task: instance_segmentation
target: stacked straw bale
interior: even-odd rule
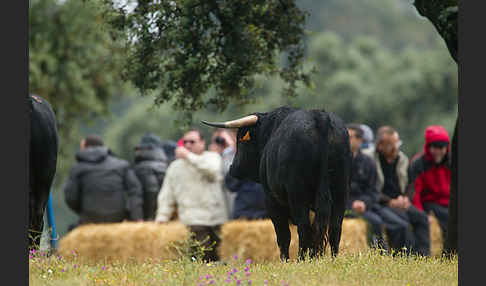
[[[175,246],[179,243],[187,240],[189,232],[187,228],[182,224],[178,222],[173,222],[163,225],[158,224],[154,222],[121,222],[123,223],[103,224],[93,224],[77,227],[60,240],[58,250],[59,254],[66,258],[73,257],[72,251],[74,251],[79,259],[84,259],[98,261],[114,261],[116,260],[126,262],[131,260],[142,261],[146,259],[162,260],[169,259],[176,259],[180,256]]]
[[[443,245],[442,232],[437,218],[432,213],[430,214],[429,215],[430,228],[431,248],[431,255],[434,256],[440,256],[442,251]]]
[[[242,258],[260,262],[269,261],[277,261],[279,258],[279,250],[273,225],[270,220],[263,220],[251,221],[237,220],[226,223],[222,229],[221,236],[222,241],[219,250],[220,255],[224,260],[229,259],[235,254]],[[340,245],[340,253],[351,252],[358,252],[367,249],[366,232],[366,223],[360,219],[345,219],[343,222],[343,228]],[[290,226],[291,234],[291,240],[289,252],[291,260],[295,260],[298,253],[298,239],[297,228],[294,224]],[[325,251],[329,254],[329,246]]]
[[[77,258],[95,261],[118,261],[125,262],[135,260],[135,261],[176,259],[181,256],[175,246],[181,247],[189,236],[188,228],[178,221],[174,221],[166,224],[159,224],[152,222],[127,222],[112,224],[85,225],[74,229],[60,240],[58,250],[59,254],[66,258],[73,257],[72,251],[76,252]],[[222,260],[230,260],[235,254],[242,259],[251,259],[256,262],[279,261],[279,251],[276,241],[276,235],[271,220],[259,220],[253,221],[235,220],[223,225],[221,231],[221,243],[218,251]],[[352,219],[344,218],[340,246],[340,253],[355,253],[368,249],[366,237],[367,225],[362,219]],[[436,255],[440,252],[442,241],[438,227],[437,220],[433,217],[431,228],[432,255]],[[290,254],[291,260],[296,259],[298,251],[298,238],[296,226],[290,225],[291,235]],[[326,255],[330,253],[328,245]]]

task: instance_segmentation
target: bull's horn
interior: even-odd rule
[[[253,125],[257,122],[258,118],[256,115],[250,115],[239,119],[223,122],[209,122],[202,120],[201,122],[209,126],[223,128],[237,128],[245,126],[249,126]]]

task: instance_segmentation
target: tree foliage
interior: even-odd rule
[[[125,75],[144,95],[151,91],[156,91],[155,104],[171,101],[178,110],[194,111],[211,104],[223,111],[231,98],[237,103],[247,103],[251,98],[251,93],[254,87],[254,77],[259,74],[272,75],[277,74],[288,84],[284,91],[290,95],[294,95],[296,83],[301,81],[307,84],[309,76],[301,69],[304,52],[303,40],[304,32],[303,28],[307,14],[297,7],[294,0],[264,0],[248,1],[242,0],[198,0],[160,1],[138,0],[133,11],[127,11],[126,6],[119,7],[111,1],[106,0],[107,6],[106,18],[118,32],[114,34],[128,41],[130,49],[127,55]],[[281,65],[278,57],[281,52],[286,54],[285,64]]]
[[[73,0],[61,2],[54,0],[31,0],[29,8],[29,92],[40,95],[48,100],[52,105],[55,112],[61,139],[61,153],[70,141],[74,131],[80,122],[86,123],[99,116],[107,113],[110,100],[119,96],[126,87],[121,81],[120,73],[123,54],[123,45],[118,42],[112,40],[108,31],[104,27],[99,5]]]
[[[413,5],[411,5],[412,0],[368,0],[364,1],[346,0],[299,0],[297,4],[300,8],[311,13],[306,24],[306,28],[314,32],[332,31],[341,36],[345,42],[351,41],[356,35],[366,35],[376,37],[378,41],[390,49],[399,50],[408,47],[424,48],[427,49],[438,46],[436,43],[442,40],[433,27],[429,25],[428,20],[419,15]]]

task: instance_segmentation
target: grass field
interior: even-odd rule
[[[255,263],[250,260],[246,261],[235,256],[224,264],[206,264],[185,259],[175,260],[136,262],[127,262],[95,263],[85,262],[74,253],[68,257],[53,255],[46,257],[45,253],[39,252],[31,252],[29,258],[29,285],[190,285],[373,285],[401,285],[405,286],[426,285],[458,285],[458,262],[457,257],[451,259],[412,257],[393,257],[381,255],[374,251],[370,250],[359,254],[343,254],[334,259],[327,255],[320,259],[301,262],[287,262]]]

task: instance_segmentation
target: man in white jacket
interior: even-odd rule
[[[200,131],[192,129],[183,136],[184,146],[177,147],[175,151],[176,159],[169,166],[160,192],[158,196],[158,206],[155,220],[160,223],[168,222],[176,207],[180,221],[189,227],[190,232],[194,233],[194,239],[201,242],[205,241],[204,246],[211,246],[212,250],[204,253],[203,260],[208,261],[219,261],[217,250],[220,240],[218,235],[221,225],[228,220],[229,215],[226,208],[224,194],[222,189],[223,183],[222,170],[223,166],[221,157],[217,152],[206,151],[206,143]]]

